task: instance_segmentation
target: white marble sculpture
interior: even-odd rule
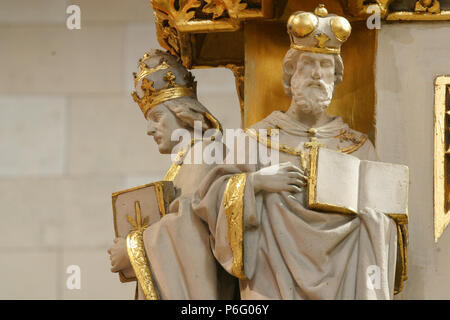
[[[184,141],[184,145],[163,180],[172,181],[177,192],[175,200],[171,202],[166,215],[157,222],[149,226],[143,233],[142,249],[146,252],[144,258],[147,262],[141,269],[150,269],[151,273],[138,278],[139,282],[138,298],[179,299],[209,299],[232,298],[234,280],[218,267],[210,249],[208,227],[193,213],[191,205],[193,194],[200,181],[212,166],[200,164],[183,164],[186,158],[190,158],[192,148],[198,144],[203,145],[209,142],[201,140]],[[134,75],[136,92],[132,94],[139,105],[148,123],[147,134],[153,137],[161,154],[171,154],[180,141],[171,139],[173,131],[183,129],[193,137],[195,120],[202,124],[201,132],[211,128],[220,131],[220,124],[196,98],[196,85],[191,74],[181,64],[177,58],[159,50],[152,50],[139,61],[139,73]],[[127,251],[127,244],[125,238],[117,238],[109,251],[113,273],[121,271],[127,274],[142,273],[139,267],[133,270]],[[153,282],[152,289],[149,291],[149,276]]]
[[[329,211],[319,211],[308,209],[305,190],[308,182],[308,162],[310,151],[320,146],[350,154],[360,159],[378,161],[374,147],[364,134],[351,129],[340,117],[327,115],[325,111],[332,99],[335,87],[342,81],[344,68],[339,49],[350,34],[352,28],[345,18],[329,15],[324,7],[318,7],[314,13],[300,12],[294,13],[288,21],[288,29],[291,40],[291,48],[287,51],[283,63],[283,84],[287,95],[292,96],[290,108],[285,112],[276,111],[254,125],[252,129],[268,129],[268,136],[262,136],[255,131],[247,130],[247,134],[261,144],[271,144],[279,153],[279,164],[243,164],[218,166],[209,172],[198,190],[194,210],[209,226],[214,256],[227,271],[240,279],[240,293],[242,299],[392,299],[394,294],[394,283],[397,255],[397,223],[385,213],[373,208],[361,208],[356,215],[347,215]],[[339,186],[339,181],[329,181],[332,185]]]
[[[161,153],[171,153],[179,141],[171,141],[173,130],[184,128],[194,137],[193,122],[199,119],[203,131],[214,126],[218,134],[212,139],[189,140],[163,180],[172,180],[179,192],[169,208],[169,213],[142,231],[142,251],[145,255],[139,268],[129,262],[130,244],[119,238],[110,250],[113,272],[133,269],[139,281],[140,298],[180,299],[210,299],[233,298],[235,279],[239,281],[240,299],[392,299],[398,279],[403,279],[404,248],[396,249],[403,239],[406,220],[372,207],[355,208],[350,216],[329,203],[312,209],[310,198],[311,188],[317,176],[311,160],[321,147],[352,155],[349,159],[378,161],[374,147],[366,135],[351,129],[340,117],[327,115],[326,110],[332,99],[335,87],[342,81],[344,68],[339,49],[350,35],[351,27],[346,18],[330,15],[322,5],[314,13],[296,12],[287,20],[291,44],[283,62],[283,85],[287,95],[291,97],[291,105],[286,112],[276,111],[244,132],[238,133],[231,141],[246,139],[244,146],[224,144],[220,139],[220,125],[195,98],[195,85],[189,73],[171,57],[158,51],[151,52],[140,61],[140,72],[135,77],[136,92],[133,96],[149,122],[148,133],[153,135]],[[215,162],[190,162],[195,146],[215,147]],[[327,176],[326,169],[318,177],[326,198],[339,186],[350,182]],[[278,154],[277,162],[267,163],[260,153],[253,153],[252,146],[262,149],[270,145],[272,154]],[[257,155],[255,163],[250,161],[250,154]],[[245,162],[236,161],[243,153]],[[397,190],[408,190],[404,185]]]

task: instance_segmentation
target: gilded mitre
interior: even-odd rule
[[[182,97],[191,97],[196,98],[196,83],[191,73],[179,62],[178,58],[160,50],[156,49],[145,53],[138,63],[138,73],[133,73],[135,90],[132,94],[134,100],[139,106],[145,117],[149,110],[166,101]]]
[[[291,42],[291,48],[299,50],[317,53],[340,54],[341,45],[349,38],[351,31],[351,26],[346,18],[332,14],[328,14],[328,12],[324,5],[319,5],[313,13],[300,11],[293,13],[288,20],[287,27]]]

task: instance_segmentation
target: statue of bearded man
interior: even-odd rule
[[[265,164],[259,158],[256,164],[247,163],[218,167],[209,172],[199,189],[194,207],[198,215],[207,223],[212,234],[212,247],[215,257],[227,271],[240,279],[241,299],[393,299],[395,285],[398,229],[395,221],[382,212],[371,208],[365,208],[353,216],[332,212],[321,212],[309,209],[306,203],[305,190],[308,181],[307,162],[310,148],[319,144],[324,147],[353,155],[362,160],[378,160],[372,144],[365,135],[349,128],[340,117],[327,115],[325,111],[332,99],[335,86],[342,81],[344,68],[339,52],[342,44],[350,36],[351,26],[345,18],[328,14],[323,6],[316,9],[315,13],[295,12],[288,21],[288,31],[291,38],[291,47],[283,60],[283,84],[287,94],[292,97],[290,107],[286,112],[276,111],[255,125],[252,129],[268,129],[266,138],[248,129],[246,133],[260,144],[269,144],[279,151],[279,163]],[[377,286],[371,285],[372,266],[376,266]],[[269,143],[276,137],[277,143]],[[397,276],[403,274],[397,270]]]

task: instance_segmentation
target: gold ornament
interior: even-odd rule
[[[166,101],[181,97],[196,97],[196,83],[191,73],[189,72],[185,75],[184,80],[185,84],[176,83],[176,75],[169,69],[174,67],[170,66],[164,58],[161,58],[157,66],[150,67],[144,62],[150,58],[150,54],[145,54],[142,59],[139,60],[139,74],[134,73],[135,88],[140,85],[144,95],[140,98],[136,92],[132,92],[132,96],[134,100],[139,106],[145,117],[148,111],[160,104]],[[163,74],[161,81],[162,80],[167,83],[161,88],[157,90],[154,86],[154,81],[147,78],[149,76],[153,76],[159,79],[162,77],[158,72],[164,70],[169,70]]]
[[[420,0],[416,2],[414,10],[418,13],[424,13],[439,14],[441,10],[440,8],[440,4],[438,0]]]
[[[288,27],[290,31],[294,36],[299,37],[304,37],[311,33],[317,26],[319,22],[318,18],[313,14],[308,12],[304,12],[297,15],[291,15],[288,22]]]
[[[233,259],[231,271],[234,276],[242,280],[246,280],[244,261],[244,197],[247,173],[239,173],[241,174],[236,174],[231,177],[228,182],[224,194],[224,207],[226,215],[228,228],[227,237],[233,255]]]
[[[329,14],[324,5],[320,5],[315,9],[314,13],[298,11],[292,14],[288,20],[287,27],[291,42],[291,48],[299,50],[317,53],[334,54],[339,54],[342,43],[347,40],[351,33],[351,26],[347,19],[333,14]]]
[[[321,35],[317,35],[314,37],[317,41],[317,47],[322,48],[326,47],[325,46],[325,43],[329,41],[331,39],[325,34],[319,34]]]
[[[332,17],[330,21],[330,25],[332,30],[336,37],[340,42],[344,42],[347,40],[351,33],[351,26],[347,19],[346,19],[342,17]]]
[[[170,67],[169,66],[166,61],[162,61],[162,63],[156,67],[154,68],[148,68],[146,64],[142,62],[140,62],[140,70],[139,74],[133,73],[135,85],[136,87],[140,81],[145,77],[150,74],[161,70],[167,69]]]
[[[158,295],[149,265],[147,264],[148,259],[145,251],[145,247],[143,239],[143,234],[148,225],[142,219],[140,204],[137,200],[135,203],[136,216],[136,220],[127,215],[128,220],[133,227],[131,231],[127,236],[126,240],[128,257],[135,273],[137,279],[147,301],[148,300],[157,300],[159,299]]]
[[[320,17],[326,17],[328,14],[328,12],[324,5],[325,4],[319,4],[317,8],[316,8],[314,12],[315,14],[316,15]]]

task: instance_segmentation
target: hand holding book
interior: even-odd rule
[[[306,186],[307,177],[301,169],[294,165],[288,162],[285,163],[277,164],[263,168],[251,174],[251,180],[252,178],[255,194],[261,191],[272,192],[280,192],[284,191],[297,193],[302,191],[302,188]]]

